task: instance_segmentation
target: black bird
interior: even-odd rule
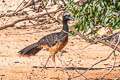
[[[68,41],[68,26],[67,22],[71,19],[72,19],[72,17],[68,12],[64,12],[62,19],[63,17],[63,27],[61,31],[59,32],[54,33],[46,35],[47,36],[42,37],[39,41],[28,46],[18,52],[19,53],[23,55],[34,55],[38,52],[43,48],[46,48],[49,52],[50,50],[50,54],[44,66],[42,67],[46,67],[46,65],[50,58],[52,57],[52,60],[54,64],[55,69],[56,69],[55,56],[55,54],[63,48],[64,48]]]

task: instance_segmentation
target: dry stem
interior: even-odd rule
[[[68,79],[69,80],[73,79],[74,78],[80,77],[81,76],[91,69],[91,68],[100,63],[104,61],[105,61],[110,58],[110,57],[114,52],[114,63],[110,71],[103,75],[102,78],[103,78],[111,72],[114,68],[115,62],[116,62],[115,51],[117,47],[120,42],[120,34],[118,34],[119,38],[118,36],[118,41],[115,46],[111,53],[104,59],[103,59],[99,61],[94,64],[89,68],[82,73],[73,77]]]

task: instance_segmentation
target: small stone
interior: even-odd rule
[[[38,68],[38,66],[32,66],[32,68]]]
[[[14,63],[21,63],[19,61],[15,61]]]

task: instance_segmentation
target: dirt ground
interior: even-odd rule
[[[61,30],[62,26],[62,24],[57,24],[59,23],[55,22],[52,20],[48,22],[46,18],[43,22],[44,22],[46,21],[47,22],[38,26],[15,27],[11,27],[3,30],[0,30],[0,80],[66,80],[69,78],[67,77],[72,77],[77,75],[83,72],[93,64],[107,57],[112,50],[112,49],[107,46],[104,45],[99,43],[98,44],[94,44],[88,47],[85,47],[90,44],[85,41],[77,35],[73,36],[70,35],[69,37],[69,41],[66,47],[56,55],[57,71],[54,70],[54,67],[52,61],[50,60],[47,65],[47,69],[42,69],[42,67],[46,60],[49,55],[49,52],[44,49],[40,51],[37,55],[28,57],[23,56],[25,57],[19,55],[18,52],[20,50],[28,45],[33,43],[37,41],[42,37],[50,33],[57,32]],[[113,56],[108,59],[108,60],[101,63],[97,65],[90,70],[84,74],[87,78],[92,79],[100,78],[102,76],[107,72],[109,71],[114,61],[113,60]],[[120,53],[116,51],[116,62],[114,70],[108,75],[104,78],[107,79],[112,79],[119,80],[120,78]],[[3,25],[5,25],[3,23],[9,18],[1,18],[0,24]],[[74,78],[73,80],[83,80],[86,78],[83,76],[79,76],[81,77]],[[12,18],[10,19],[9,19],[8,23],[15,20],[17,18]],[[3,6],[1,6],[1,12],[5,10],[4,8],[2,9]],[[8,7],[10,6],[6,7],[5,8],[9,10]],[[10,0],[8,0],[12,3],[14,3]],[[16,5],[19,3],[11,5]],[[17,24],[20,25],[22,24]],[[18,0],[14,0],[16,1]]]

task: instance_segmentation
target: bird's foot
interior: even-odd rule
[[[43,70],[47,69],[45,65],[42,67],[42,71]]]

